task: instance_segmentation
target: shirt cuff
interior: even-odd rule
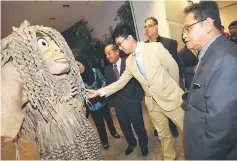
[[[105,91],[103,89],[99,89],[98,92],[100,97],[102,97],[106,95]]]

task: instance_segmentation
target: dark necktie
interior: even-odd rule
[[[117,80],[118,80],[120,76],[119,72],[117,68],[117,65],[115,63],[113,66],[113,70],[115,74]]]

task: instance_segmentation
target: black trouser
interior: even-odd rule
[[[98,133],[101,141],[103,145],[109,144],[108,143],[108,138],[105,126],[104,119],[105,119],[108,128],[111,134],[111,135],[115,135],[117,133],[115,128],[107,105],[105,105],[105,106],[98,110],[94,111],[90,111],[90,113],[97,128]]]
[[[128,144],[132,146],[136,145],[136,140],[133,133],[131,125],[132,124],[135,131],[138,137],[140,147],[144,147],[147,146],[148,142],[148,139],[146,131],[144,124],[142,112],[142,108],[141,103],[136,100],[122,99],[120,99],[117,103],[116,101],[115,109],[118,120],[122,131]]]

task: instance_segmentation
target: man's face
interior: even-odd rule
[[[224,33],[224,27],[221,27],[221,33]]]
[[[50,73],[58,75],[59,74],[64,74],[70,70],[70,65],[69,61],[66,56],[66,54],[62,52],[62,51],[51,37],[46,34],[39,32],[37,34],[37,43],[41,51],[43,60],[44,60],[47,67]]]
[[[115,64],[116,64],[119,58],[119,50],[113,49],[113,47],[114,46],[110,45],[106,47],[104,51],[106,58],[110,63]]]
[[[158,25],[156,24],[155,23],[153,20],[147,20],[144,27],[146,34],[149,38],[152,36],[159,34],[158,33]]]
[[[207,34],[207,33],[204,27],[203,26],[203,21],[205,21],[206,20],[200,21],[198,21],[194,19],[194,14],[192,13],[190,13],[186,15],[184,19],[184,24],[183,37],[185,41],[186,46],[190,49],[200,50],[203,45],[204,45],[203,43]]]
[[[237,37],[237,26],[232,26],[229,28],[229,32],[232,37]]]
[[[119,49],[120,50],[121,50],[126,54],[130,54],[134,51],[131,50],[131,42],[129,40],[129,36],[126,38],[120,36],[115,38],[115,42],[117,46]]]

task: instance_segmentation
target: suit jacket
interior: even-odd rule
[[[156,101],[159,106],[166,111],[170,111],[175,109],[181,106],[182,102],[181,95],[182,97],[183,92],[179,85],[179,73],[177,64],[170,54],[168,54],[168,50],[165,49],[161,43],[154,42],[150,43],[141,43],[142,51],[141,53],[142,55],[144,67],[147,78],[146,80],[140,72],[137,66],[134,54],[130,54],[127,59],[126,62],[127,65],[125,70],[121,76],[119,80],[108,86],[102,89],[106,97],[120,90],[134,77],[140,83],[142,87],[145,92],[145,99],[148,110],[152,111],[153,107],[153,100]]]
[[[237,45],[237,39],[234,39],[231,37],[228,39],[235,44]]]
[[[144,92],[141,86],[137,80],[133,78],[132,78],[123,89],[122,89],[111,96],[109,98],[109,106],[115,106],[122,100],[120,99],[127,100],[132,100],[137,102],[141,102],[144,96]],[[105,74],[106,84],[108,85],[112,83],[117,81],[116,77],[113,70],[113,64],[109,64],[105,69]],[[124,71],[126,66],[126,58],[128,57],[123,57],[125,58],[121,58],[121,65],[120,74],[121,76]]]
[[[194,75],[195,74],[194,70],[194,66],[196,66],[198,62],[198,58],[194,55],[192,51],[190,50],[185,46],[184,47],[184,48],[180,50],[178,55],[179,55],[181,64],[183,65],[182,68],[182,75],[181,77],[185,78],[185,88],[188,89],[189,89]]]
[[[192,67],[196,66],[198,62],[198,58],[194,55],[192,51],[190,50],[185,46],[184,45],[184,49],[183,47],[179,52],[179,55],[180,57],[183,61],[185,67]]]
[[[158,36],[156,40],[156,42],[159,42],[163,44],[163,45],[169,52],[175,60],[179,67],[180,67],[180,62],[178,57],[177,50],[178,44],[176,40],[171,39],[159,36]],[[147,40],[146,43],[149,43],[149,40]]]
[[[220,36],[211,44],[205,53],[194,76],[192,84],[189,91],[185,108],[184,127],[184,146],[186,159],[193,159],[202,160],[209,159],[216,160],[229,159],[227,160],[237,159],[237,70],[237,46],[232,43],[223,36]]]

